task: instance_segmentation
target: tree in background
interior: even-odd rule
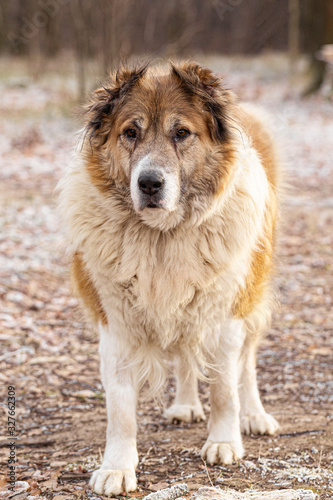
[[[77,78],[78,84],[78,92],[80,100],[84,97],[86,90],[86,62],[88,50],[87,43],[88,45],[87,26],[87,13],[86,11],[89,6],[85,0],[71,0],[70,7],[71,5],[71,16],[73,21],[73,25],[75,37],[76,55]]]
[[[315,56],[323,44],[333,43],[333,0],[252,0],[248,2],[241,0],[210,0],[206,2],[198,0],[147,0],[140,2],[133,0],[0,0],[0,53],[28,57],[31,74],[37,76],[45,67],[44,61],[62,54],[70,60],[75,53],[79,93],[81,97],[87,88],[87,61],[93,61],[98,75],[102,75],[123,58],[142,55],[181,57],[199,53],[220,54],[257,54],[264,50],[289,51],[293,68],[299,55],[305,53],[310,56],[310,63],[308,93],[320,87],[324,77],[325,64]]]
[[[287,8],[288,0],[252,0],[248,2],[241,0],[210,0],[206,3],[199,0],[147,0],[140,2],[133,0],[31,0],[0,0],[0,52],[23,56],[28,53],[29,46],[34,44],[36,33],[41,39],[41,51],[49,57],[61,52],[77,50],[78,30],[84,30],[87,40],[89,56],[100,57],[104,67],[108,67],[121,54],[130,54],[137,55],[150,53],[156,55],[168,54],[173,51],[181,55],[198,52],[215,53],[255,53],[265,48],[283,50],[287,49]],[[84,29],[80,18],[89,12]]]
[[[290,69],[292,73],[295,71],[295,65],[300,55],[300,28],[301,6],[301,0],[289,0],[288,5],[289,10],[288,35],[288,47],[290,63]]]
[[[300,30],[301,44],[305,53],[309,55],[310,59],[308,74],[308,83],[304,93],[306,95],[317,91],[323,83],[325,75],[326,67],[325,63],[318,58],[318,52],[323,45],[333,43],[333,4],[332,0],[302,0],[301,5],[301,23]]]

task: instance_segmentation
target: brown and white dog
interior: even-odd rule
[[[124,68],[111,75],[109,82],[95,92],[86,111],[86,124],[80,159],[62,180],[60,203],[68,228],[73,251],[72,276],[75,290],[100,332],[101,375],[106,395],[108,420],[106,449],[102,466],[92,474],[91,486],[98,494],[109,495],[136,489],[135,469],[138,462],[136,443],[136,406],[139,388],[148,380],[153,390],[159,388],[165,379],[170,359],[176,359],[177,390],[174,404],[165,412],[168,420],[196,421],[205,418],[198,395],[197,378],[205,371],[210,381],[210,414],[207,440],[200,452],[209,464],[228,464],[244,455],[241,433],[273,434],[279,426],[274,418],[265,412],[260,400],[256,379],[255,354],[258,337],[270,317],[270,279],[277,212],[278,164],[270,134],[254,110],[240,105],[234,96],[211,71],[192,62],[153,69],[148,67]]]

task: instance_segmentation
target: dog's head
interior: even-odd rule
[[[108,83],[94,93],[92,101],[87,108],[86,144],[85,151],[87,168],[95,185],[106,195],[117,192],[122,201],[132,208],[147,225],[161,229],[169,229],[184,219],[198,219],[223,192],[233,169],[235,150],[228,116],[233,105],[233,96],[211,72],[192,62],[179,65],[172,64],[164,71],[143,66],[132,69],[122,69],[112,75]]]

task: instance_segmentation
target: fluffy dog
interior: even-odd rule
[[[205,418],[198,395],[197,378],[205,373],[210,382],[210,414],[207,440],[200,452],[209,464],[228,464],[244,455],[241,433],[273,434],[279,426],[274,418],[265,412],[260,400],[256,379],[255,354],[258,337],[270,317],[270,281],[277,214],[278,162],[270,134],[253,109],[244,107],[211,71],[194,63],[171,64],[164,68],[137,67],[119,69],[105,85],[94,93],[85,113],[86,125],[79,160],[61,182],[61,207],[68,226],[73,253],[72,278],[76,292],[100,332],[101,376],[106,395],[108,420],[106,448],[102,465],[92,476],[90,484],[97,494],[110,495],[136,489],[135,469],[138,462],[136,443],[136,405],[139,388],[148,380],[153,391],[164,382],[171,357],[176,360],[177,391],[174,403],[165,413],[168,420],[198,421]]]

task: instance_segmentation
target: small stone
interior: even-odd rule
[[[187,493],[188,493],[188,488],[186,484],[182,483],[171,487],[166,489],[161,490],[154,493],[152,493],[143,498],[142,500],[174,500],[178,498]]]

